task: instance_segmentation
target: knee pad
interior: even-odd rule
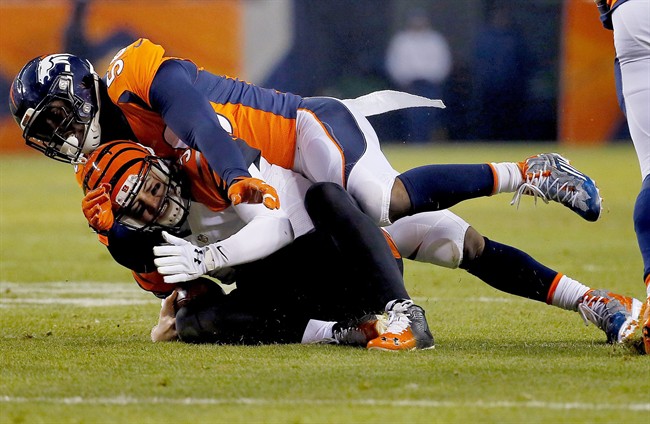
[[[457,268],[462,261],[463,257],[464,240],[469,224],[451,212],[444,210],[442,211],[424,212],[402,218],[385,228],[391,236],[397,247],[399,252],[403,257],[448,268]]]

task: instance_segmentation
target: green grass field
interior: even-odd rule
[[[68,166],[36,156],[0,157],[0,423],[201,423],[205,422],[254,423],[429,423],[433,422],[556,423],[647,423],[650,412],[650,357],[639,356],[621,346],[606,345],[604,333],[593,326],[585,326],[580,315],[498,292],[462,270],[448,270],[406,261],[405,280],[412,295],[426,310],[437,348],[429,351],[390,353],[332,346],[279,345],[254,347],[185,345],[180,343],[152,344],[148,333],[157,320],[159,300],[137,288],[128,271],[115,264],[86,224],[79,207],[82,195]],[[524,198],[519,208],[509,205],[510,195],[472,200],[453,209],[487,237],[523,249],[543,263],[589,285],[643,298],[642,266],[632,226],[632,206],[641,181],[632,144],[586,149],[543,144],[445,145],[423,148],[388,145],[385,153],[399,170],[427,163],[470,163],[519,159],[544,151],[558,151],[599,182],[605,209],[600,221],[590,224],[562,206]]]

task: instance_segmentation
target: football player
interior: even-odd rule
[[[642,333],[643,341],[642,351],[650,355],[650,109],[650,0],[597,0],[596,3],[601,13],[601,20],[605,28],[613,30],[614,44],[616,53],[615,66],[616,87],[620,106],[626,116],[630,133],[640,164],[642,185],[634,207],[634,226],[644,265],[643,277],[645,282],[647,299],[644,305]]]
[[[271,163],[297,172],[313,182],[334,182],[345,188],[359,204],[360,208],[378,224],[384,226],[402,217],[421,212],[445,209],[465,199],[505,192],[530,194],[562,203],[588,221],[597,221],[601,212],[601,199],[596,186],[591,179],[570,166],[566,160],[557,154],[540,155],[518,163],[458,165],[426,165],[399,174],[381,153],[378,137],[366,116],[409,107],[442,107],[441,102],[394,91],[375,92],[354,100],[340,100],[328,97],[304,97],[259,87],[234,78],[212,74],[189,60],[166,56],[164,48],[142,37],[118,52],[110,64],[104,79],[100,79],[88,61],[66,54],[57,54],[38,57],[27,63],[14,80],[10,93],[10,108],[28,144],[55,158],[75,162],[102,142],[122,138],[135,140],[154,149],[158,156],[172,157],[174,152],[189,146],[200,151],[229,189],[229,197],[234,201],[265,201],[269,207],[277,207],[279,200],[272,186],[250,176],[245,161],[233,140],[242,139]]]
[[[208,167],[206,159],[197,151],[187,148],[172,164],[152,155],[148,149],[129,141],[116,141],[97,147],[77,174],[84,190],[93,193],[84,198],[84,212],[90,221],[102,219],[116,220],[119,225],[110,225],[105,241],[113,257],[131,270],[142,288],[164,297],[179,283],[208,275],[225,280],[233,267],[237,269],[238,291],[225,299],[215,298],[229,306],[210,305],[210,316],[230,316],[237,309],[237,319],[243,319],[244,311],[256,311],[257,331],[281,322],[293,338],[276,340],[312,341],[322,338],[324,333],[340,342],[357,332],[349,325],[334,327],[332,321],[308,320],[307,334],[297,333],[294,326],[318,311],[306,305],[314,302],[312,293],[328,286],[340,294],[347,292],[333,287],[360,287],[347,301],[337,300],[342,305],[327,308],[339,310],[354,301],[355,308],[348,306],[347,311],[384,310],[388,313],[387,334],[394,334],[389,343],[374,332],[363,344],[369,348],[396,350],[434,347],[423,310],[410,300],[392,252],[378,227],[356,207],[353,200],[338,186],[331,184],[312,188],[322,200],[308,202],[317,211],[308,213],[303,205],[310,182],[292,172],[270,164],[248,149],[249,172],[274,183],[283,199],[280,209],[270,210],[259,204],[231,204],[225,194],[225,183]],[[338,281],[311,286],[316,277],[291,280],[287,275],[296,275],[295,269],[307,270],[305,254],[329,266],[327,243],[322,234],[326,227],[335,247],[345,253],[337,262],[355,262],[344,266],[341,275],[329,274]],[[286,246],[295,239],[301,242],[292,247],[294,263],[259,265],[262,259]],[[252,289],[246,265],[255,261],[264,272],[254,280],[260,287]],[[237,326],[227,326],[230,334],[237,334],[244,340],[260,340],[258,335],[242,335]],[[359,323],[372,329],[378,321],[374,320]],[[290,311],[285,310],[287,298],[296,303]],[[250,309],[256,303],[253,298],[267,306]],[[364,243],[355,242],[363,232]],[[233,340],[222,333],[221,341]]]
[[[184,236],[189,241],[164,233],[165,240],[172,245],[153,247],[154,257],[143,257],[143,252],[151,252],[151,247],[162,241],[149,235],[143,245],[128,234],[117,233],[115,224],[108,226],[109,249],[118,262],[141,273],[138,278],[142,288],[167,295],[170,285],[156,285],[157,272],[147,275],[141,274],[156,269],[168,283],[183,282],[220,269],[255,259],[256,252],[246,252],[247,247],[255,249],[255,234],[244,237],[230,236],[244,224],[235,227],[227,217],[227,201],[215,204],[210,200],[222,198],[223,190],[219,191],[219,179],[198,152],[188,149],[178,157],[182,173],[154,179],[148,169],[170,169],[161,158],[150,157],[147,151],[131,142],[115,142],[101,147],[92,154],[80,174],[83,187],[89,194],[84,199],[84,213],[90,223],[105,215],[135,229],[163,227],[182,236],[183,222],[179,220],[168,226],[170,211],[177,208],[172,205],[188,203],[169,198],[170,188],[172,193],[183,193],[194,200],[187,220],[191,231]],[[577,281],[546,267],[519,250],[487,239],[450,211],[434,211],[403,218],[384,229],[400,256],[453,268],[461,267],[499,290],[580,312],[586,322],[590,321],[606,332],[608,342],[622,342],[634,331],[641,305],[638,300],[601,290],[593,290]],[[306,194],[311,182],[290,171],[269,165],[259,157],[263,177],[279,189],[284,200],[278,214],[286,209],[295,234],[304,236],[313,230],[313,224],[332,237],[338,233],[337,246],[357,246],[347,250],[342,259],[324,261],[339,264],[365,257],[368,247],[380,248],[386,243],[381,236],[369,237],[380,230],[362,219],[368,217],[358,211],[352,199],[344,196],[339,185],[326,185],[327,191],[311,198]],[[404,286],[400,276],[385,271],[392,266],[391,254],[384,254],[384,260],[369,261],[357,275],[370,275],[373,282],[388,278],[401,283],[385,283],[381,286]],[[392,323],[409,323],[409,319],[395,313],[389,324],[391,346],[401,339],[402,330],[391,328]],[[389,313],[404,304],[405,292],[390,300],[386,308]],[[266,271],[296,267],[290,263],[261,267]],[[301,200],[306,197],[309,218],[305,218]],[[311,249],[300,248],[295,256],[299,258]],[[299,273],[301,279],[310,278],[310,271]],[[258,205],[239,205],[238,207],[265,209]],[[232,248],[235,237],[238,241],[238,249]],[[322,222],[336,222],[324,228]],[[342,273],[351,266],[341,266]],[[258,280],[268,280],[260,273]],[[353,216],[356,211],[364,218]],[[148,161],[159,166],[145,165]],[[375,342],[386,349],[385,343]]]

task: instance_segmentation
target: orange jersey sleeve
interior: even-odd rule
[[[182,139],[182,134],[176,135],[167,127],[160,114],[152,109],[150,92],[155,76],[164,62],[170,60],[181,60],[196,67],[196,77],[192,83],[211,105],[220,125],[230,136],[244,140],[248,145],[261,151],[263,156],[271,163],[287,168],[293,168],[296,140],[296,125],[297,111],[302,100],[300,96],[255,86],[239,79],[213,74],[204,70],[185,59],[174,57],[166,57],[164,48],[143,38],[119,51],[109,66],[105,77],[110,98],[123,112],[139,142],[154,149],[159,156],[172,157],[174,149],[197,146]]]
[[[105,78],[110,99],[122,110],[130,126],[140,143],[153,148],[159,156],[168,157],[173,155],[174,148],[164,141],[163,134],[166,127],[161,115],[151,110],[149,91],[157,71],[162,63],[170,58],[164,56],[164,49],[145,38],[141,38],[118,52],[109,65]]]
[[[178,161],[182,168],[183,173],[186,179],[190,184],[190,189],[193,201],[201,203],[210,209],[217,212],[225,209],[231,205],[227,195],[227,190],[226,183],[212,170],[204,156],[199,151],[189,148],[179,155]]]
[[[165,297],[171,293],[175,287],[174,285],[164,283],[163,276],[157,272],[143,273],[139,273],[132,271],[134,278],[138,284],[143,290],[151,292],[158,297]]]

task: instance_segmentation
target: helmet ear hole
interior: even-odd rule
[[[84,87],[85,88],[89,89],[94,88],[94,78],[92,74],[86,74],[82,79],[82,83]]]
[[[25,112],[22,118],[19,122],[21,129],[25,130],[25,129],[31,118],[34,114],[35,110],[34,108],[28,108]]]

